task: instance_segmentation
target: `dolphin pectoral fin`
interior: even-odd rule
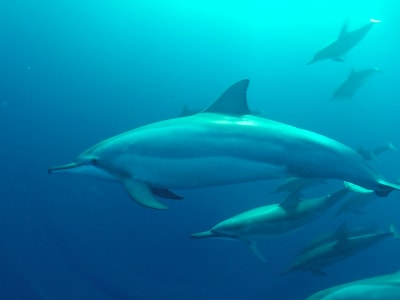
[[[256,245],[256,243],[254,242],[249,242],[247,243],[254,255],[263,262],[266,262],[267,261],[265,257],[260,251]]]
[[[160,210],[164,210],[168,208],[168,207],[158,201],[159,200],[155,197],[150,188],[147,184],[133,179],[127,178],[122,180],[124,187],[131,199],[135,201],[139,204],[143,206],[151,208]]]
[[[331,60],[338,62],[344,62],[344,59],[340,57],[331,57]]]
[[[180,200],[184,198],[183,197],[175,194],[170,191],[167,189],[155,188],[151,188],[152,193],[157,196],[160,197],[168,199],[176,200]]]

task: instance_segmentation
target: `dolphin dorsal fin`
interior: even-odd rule
[[[239,115],[251,114],[247,104],[246,92],[249,84],[249,79],[244,79],[234,84],[230,87],[213,103],[208,107],[201,112],[212,113],[228,114]]]
[[[348,18],[345,20],[344,21],[340,31],[338,38],[339,39],[343,38],[348,32],[349,19]]]
[[[296,211],[299,203],[301,200],[302,199],[301,188],[298,188],[289,195],[284,201],[279,204],[287,213],[292,213]]]

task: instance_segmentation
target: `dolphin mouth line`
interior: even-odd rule
[[[76,162],[73,162],[71,163],[59,166],[52,167],[48,169],[48,173],[52,173],[57,171],[71,169],[76,168],[81,166],[83,165]]]

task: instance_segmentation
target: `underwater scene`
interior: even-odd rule
[[[400,69],[399,4],[395,1],[349,0],[325,1],[129,0],[5,1],[0,4],[1,39],[0,98],[1,157],[0,246],[0,300],[50,299],[81,300],[225,299],[234,300],[285,299],[289,300],[400,299],[400,86],[397,73]]]

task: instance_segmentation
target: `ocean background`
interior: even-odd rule
[[[130,200],[120,185],[72,175],[48,175],[47,168],[72,161],[82,151],[103,139],[145,124],[179,116],[184,105],[197,110],[209,104],[234,82],[246,78],[250,79],[248,94],[249,106],[268,118],[318,132],[338,140],[356,149],[361,146],[371,149],[391,142],[400,148],[399,19],[397,1],[384,0],[380,1],[310,1],[144,0],[86,0],[54,1],[3,0],[0,5],[0,187],[0,299],[99,299],[189,299],[193,300],[214,299],[303,299],[317,290],[348,281],[393,272],[400,268],[400,242],[390,238],[353,257],[326,268],[327,276],[299,272],[282,276],[294,261],[296,252],[318,235],[334,231],[344,220],[355,225],[376,224],[385,231],[392,222],[400,228],[400,193],[394,192],[388,197],[374,200],[361,216],[347,214],[334,219],[335,208],[306,228],[288,235],[260,242],[259,247],[269,261],[261,263],[247,247],[239,242],[214,239],[190,240],[189,234],[209,229],[219,221],[254,207],[282,201],[285,194],[270,194],[282,181],[275,180],[228,186],[178,191],[186,198],[182,201],[163,200],[169,207],[168,212],[145,209]],[[366,24],[371,17],[381,20],[356,47],[347,54],[344,62],[322,61],[306,67],[314,53],[337,36],[345,18],[350,18],[350,30]],[[348,101],[329,101],[333,92],[353,68],[357,69],[379,67],[384,71],[375,76]],[[370,163],[386,178],[396,182],[400,177],[400,152],[390,151]],[[311,190],[309,195],[322,195],[330,192],[341,184],[334,182]]]

